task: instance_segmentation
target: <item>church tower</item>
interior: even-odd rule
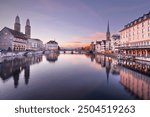
[[[110,35],[109,24],[109,20],[108,22],[106,35],[106,41],[110,41]]]
[[[27,38],[31,38],[31,28],[29,19],[27,19],[25,29],[25,33],[27,37]]]
[[[21,27],[20,23],[20,19],[19,16],[16,16],[14,27],[14,30],[20,32]]]
[[[108,22],[106,35],[106,50],[111,50],[111,42],[110,35],[111,37],[110,33],[109,24],[109,20]]]

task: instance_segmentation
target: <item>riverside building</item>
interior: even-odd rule
[[[28,39],[28,44],[27,44],[28,46],[28,50],[34,51],[38,51],[43,50],[43,42],[39,39],[35,39],[32,38]]]
[[[58,51],[58,49],[59,47],[57,42],[52,40],[51,40],[45,44],[45,50],[52,51]]]
[[[124,27],[120,32],[121,39],[120,41],[120,45],[121,43],[119,50],[120,48],[121,53],[126,54],[124,55],[134,56],[138,58],[139,59],[143,58],[147,59],[145,58],[150,58],[150,12],[146,14],[145,14],[141,17],[138,18],[124,26]]]
[[[20,19],[18,15],[15,20],[14,29],[14,30],[7,27],[4,27],[0,32],[0,49],[3,50],[19,51],[23,51],[27,49],[27,43],[28,35],[25,34],[21,32],[21,28]],[[27,34],[29,33],[27,32],[26,32]]]
[[[34,50],[40,50],[43,46],[43,42],[41,40],[37,39],[32,39],[31,36],[31,30],[30,21],[31,20],[27,19],[25,29],[25,34],[21,32],[21,27],[20,20],[19,16],[16,16],[14,25],[14,29],[11,29],[7,27],[4,27],[0,32],[0,49],[3,50],[17,51]]]
[[[120,47],[120,35],[118,34],[114,34],[113,36],[112,34],[111,40],[111,44],[112,52],[116,54],[117,54],[119,50],[118,51],[118,47]]]
[[[109,22],[108,22],[106,36],[106,40],[96,41],[95,48],[96,53],[111,53],[111,41],[110,37],[111,37],[109,26]]]

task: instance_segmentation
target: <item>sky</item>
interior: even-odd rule
[[[41,39],[45,43],[50,40],[54,40],[58,42],[61,47],[73,47],[84,46],[88,44],[93,41],[105,39],[105,36],[107,28],[108,20],[110,24],[110,30],[111,34],[115,34],[119,32],[126,24],[149,12],[150,12],[150,0],[0,0],[0,30],[5,27],[14,28],[14,22],[17,15],[20,17],[21,27],[21,31],[24,32],[25,28],[26,19],[29,18],[31,26],[31,38],[37,38]]]

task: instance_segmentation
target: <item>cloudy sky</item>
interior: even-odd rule
[[[109,19],[110,25],[110,30],[112,34],[117,33],[122,29],[124,25],[150,11],[150,0],[0,0],[0,30],[5,26],[12,28],[14,27],[14,22],[16,15],[19,15],[21,22],[21,31],[24,32],[25,23],[27,18],[29,18],[31,23],[32,31],[32,38],[37,38],[41,39],[45,43],[51,40],[55,40],[62,46],[77,46],[84,45],[94,40],[98,40],[105,39],[105,35],[107,24]]]

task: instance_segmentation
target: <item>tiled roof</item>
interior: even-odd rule
[[[40,39],[35,39],[31,38],[32,40],[41,41]]]
[[[26,35],[21,32],[16,31],[11,29],[7,27],[4,28],[7,29],[14,37],[19,38],[26,40],[27,40],[27,39]]]
[[[51,41],[47,42],[47,44],[59,44],[55,41],[49,40]]]
[[[145,20],[150,19],[150,12],[146,14],[145,14],[141,17],[140,17],[137,19],[136,19],[133,21],[124,26],[124,27],[120,32],[131,27],[140,23],[144,21]]]

